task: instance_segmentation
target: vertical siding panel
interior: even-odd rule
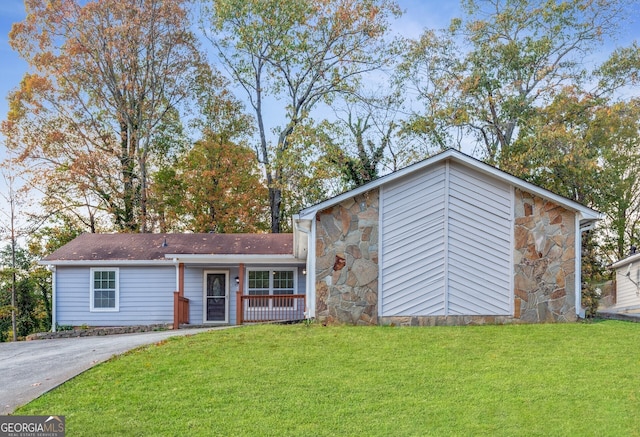
[[[513,193],[510,185],[484,175],[475,170],[453,163],[450,168],[449,249],[449,315],[511,315],[512,237],[512,203]]]
[[[445,171],[442,165],[428,171],[396,181],[385,188],[381,193],[381,209],[382,225],[381,240],[382,258],[381,316],[420,315],[440,315],[444,314],[444,226]]]

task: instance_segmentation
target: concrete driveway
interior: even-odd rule
[[[112,357],[140,346],[157,342],[173,336],[184,335],[191,335],[217,328],[199,328],[116,335],[43,340],[24,342],[0,343],[0,415],[9,415],[18,407],[27,403],[95,365]]]

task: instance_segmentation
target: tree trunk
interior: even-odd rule
[[[17,326],[16,311],[17,307],[16,284],[16,252],[16,244],[15,235],[12,221],[12,235],[11,239],[12,263],[12,274],[11,297],[11,303],[12,309],[11,313],[12,327],[12,337],[14,342],[17,341]]]
[[[282,199],[282,189],[271,186],[269,188],[269,195],[271,215],[271,233],[281,233],[281,215],[280,211]]]
[[[121,123],[121,136],[120,141],[121,153],[120,157],[121,171],[123,182],[123,209],[116,215],[116,222],[120,222],[119,224],[121,229],[134,232],[138,230],[134,217],[135,196],[134,189],[134,169],[135,163],[131,158],[129,152],[129,131],[126,123]]]

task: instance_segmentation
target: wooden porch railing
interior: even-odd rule
[[[177,290],[174,294],[174,314],[173,329],[179,329],[181,324],[189,323],[189,299],[181,295]]]
[[[244,295],[238,294],[238,303],[239,313],[238,321],[240,324],[245,323],[250,323],[274,321],[291,321],[304,319],[305,303],[305,294],[267,295]]]

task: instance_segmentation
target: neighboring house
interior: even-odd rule
[[[294,234],[217,235],[213,234],[122,234],[81,236],[41,261],[54,267],[54,325],[113,325],[170,323],[178,324],[237,323],[266,320],[311,317],[327,323],[432,325],[447,324],[573,321],[580,315],[581,253],[581,233],[601,217],[596,211],[524,181],[459,152],[450,150],[301,211],[294,219]]]
[[[598,212],[522,180],[454,150],[449,150],[301,211],[295,220],[297,229],[309,235],[307,270],[316,274],[307,284],[307,301],[310,316],[328,322],[363,324],[408,324],[412,325],[573,321],[581,314],[581,232],[591,227],[600,216]]]
[[[615,284],[616,289],[615,294],[615,304],[605,309],[609,312],[627,312],[636,310],[640,310],[640,253],[632,253],[627,257],[615,263],[610,267],[616,271]]]
[[[193,325],[214,324],[229,324],[273,319],[300,319],[304,318],[305,268],[304,259],[295,258],[294,234],[83,234],[42,260],[42,264],[50,265],[53,271],[53,326],[62,325],[116,326],[189,323]]]

